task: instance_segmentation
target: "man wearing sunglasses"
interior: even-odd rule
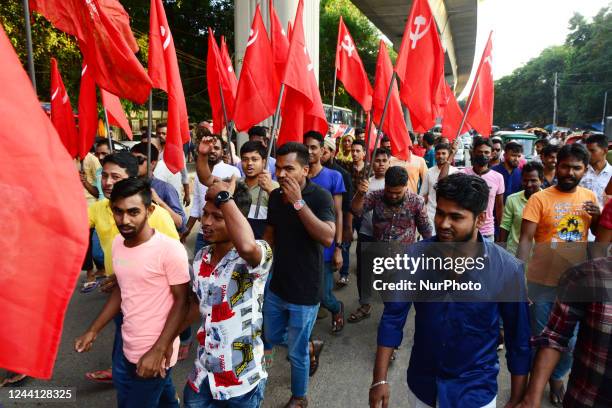
[[[178,231],[181,232],[185,229],[186,217],[177,191],[171,184],[155,177],[153,173],[158,162],[159,156],[159,150],[153,145],[151,145],[151,172],[152,176],[150,180],[152,193],[153,202],[168,211]],[[131,148],[131,153],[138,161],[138,177],[142,179],[148,179],[147,170],[147,142],[142,142],[135,145]]]

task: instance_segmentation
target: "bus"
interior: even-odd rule
[[[353,113],[350,109],[345,108],[336,106],[334,108],[334,117],[332,122],[331,118],[331,105],[327,104],[323,104],[324,111],[330,128],[330,134],[334,137],[340,137],[348,131],[353,128],[354,124],[354,120]]]

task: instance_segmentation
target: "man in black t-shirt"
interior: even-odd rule
[[[286,407],[306,407],[308,403],[306,398],[311,360],[315,369],[318,365],[318,356],[322,348],[322,342],[309,342],[322,294],[323,248],[333,244],[335,233],[335,217],[334,204],[330,193],[308,180],[309,150],[302,144],[290,142],[281,146],[277,151],[276,174],[280,187],[272,192],[269,196],[267,226],[263,237],[272,246],[275,260],[269,289],[264,301],[264,335],[268,344],[277,345],[287,339],[291,369],[291,382],[292,396]]]

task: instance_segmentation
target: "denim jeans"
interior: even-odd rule
[[[362,234],[358,234],[358,238],[356,250],[357,260],[356,270],[357,278],[357,285],[359,300],[360,305],[370,304],[372,291],[371,280],[371,275],[362,275],[362,256],[361,252],[362,248],[362,243],[374,242],[374,238],[368,235]]]
[[[97,233],[94,228],[91,240],[92,250],[92,254],[93,260],[98,270],[104,268],[104,254],[101,246],[99,237]]]
[[[165,378],[158,377],[152,378],[145,378],[139,377],[136,373],[137,366],[126,359],[122,348],[123,344],[122,340],[117,341],[117,337],[122,338],[119,324],[118,334],[116,333],[113,349],[113,363],[112,368],[113,384],[117,392],[117,406],[120,408],[153,408],[157,407],[164,408],[179,408],[179,402],[176,396],[176,391],[172,382],[171,373],[172,369],[168,369]],[[122,315],[118,314],[115,318],[115,323],[122,322]]]
[[[264,324],[264,334],[267,342],[272,345],[281,344],[287,337],[289,359],[291,364],[291,387],[292,395],[296,397],[306,397],[308,387],[310,362],[309,339],[316,320],[319,305],[299,305],[286,302],[269,290],[266,295],[263,308]]]
[[[530,314],[532,333],[535,336],[540,334],[545,327],[549,320],[557,290],[557,287],[551,287],[538,284],[532,282],[528,282],[528,296],[534,303],[530,305]],[[552,374],[550,379],[557,380],[561,380],[569,371],[572,365],[573,360],[572,355],[576,340],[578,326],[577,324],[574,333],[568,344],[570,351],[561,353],[561,357]]]
[[[323,274],[324,274],[324,292],[322,301],[321,305],[332,313],[338,313],[340,310],[340,304],[333,293],[334,279],[334,273],[331,262],[325,262]]]
[[[351,246],[350,242],[342,242],[341,248],[342,250],[342,254],[343,264],[339,271],[340,276],[343,277],[348,277],[349,275],[350,252],[350,246]]]
[[[259,408],[263,402],[266,383],[267,379],[260,380],[256,387],[244,395],[232,398],[228,400],[215,400],[211,394],[208,379],[205,379],[199,387],[199,393],[195,392],[188,383],[185,385],[183,398],[185,408]]]

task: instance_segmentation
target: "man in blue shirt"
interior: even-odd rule
[[[435,138],[433,134],[428,132],[423,135],[423,142],[426,152],[424,156],[424,160],[425,160],[428,168],[431,168],[436,165],[435,152],[434,146],[435,142]]]
[[[152,175],[150,180],[154,202],[168,211],[172,218],[179,233],[185,230],[186,217],[179,195],[175,188],[169,183],[159,179]],[[138,177],[147,179],[147,142],[141,142],[131,147],[130,153],[138,159],[139,170]],[[159,152],[155,145],[151,145],[151,172],[152,174],[158,162],[159,156]]]
[[[503,175],[505,188],[503,195],[504,205],[508,196],[522,190],[522,174],[519,164],[521,156],[523,152],[523,147],[518,142],[510,141],[504,146],[504,161],[501,163],[492,167],[491,169]]]
[[[419,245],[429,249],[434,242],[478,243],[478,253],[484,260],[484,267],[475,274],[465,271],[465,276],[449,271],[457,282],[466,276],[490,278],[491,283],[486,289],[489,302],[415,302],[415,332],[407,379],[412,406],[429,406],[466,408],[495,407],[498,390],[497,379],[499,368],[497,349],[500,317],[504,321],[507,363],[511,376],[511,398],[509,403],[516,404],[522,400],[530,367],[529,339],[530,335],[528,305],[526,301],[506,303],[499,301],[507,287],[512,287],[517,298],[526,299],[523,265],[506,251],[491,242],[484,242],[477,229],[484,223],[489,188],[484,180],[476,176],[456,173],[439,181],[436,188],[437,202],[435,221],[437,235]],[[401,344],[404,326],[411,304],[407,302],[386,303],[378,328],[378,348],[369,397],[370,407],[388,406],[390,394],[387,373],[393,349]],[[458,293],[448,290],[443,295],[456,297]],[[436,271],[430,278],[439,277]]]
[[[342,195],[346,191],[342,176],[338,171],[322,166],[321,159],[323,154],[324,138],[320,132],[311,131],[304,134],[304,145],[309,149],[309,172],[308,177],[311,181],[330,192],[333,198],[335,211],[336,227],[334,244],[324,249],[324,267],[323,276],[324,280],[322,306],[332,313],[332,333],[340,332],[344,325],[344,304],[337,300],[333,293],[334,279],[334,271],[339,270],[343,266],[342,249],[343,217],[342,212]]]

